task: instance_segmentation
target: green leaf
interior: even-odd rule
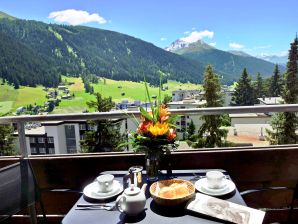
[[[156,121],[158,121],[160,117],[159,116],[160,112],[161,98],[161,86],[162,78],[162,74],[159,70],[160,74],[160,78],[159,89],[158,101],[156,107],[155,115],[156,119]]]
[[[140,107],[140,111],[143,117],[147,119],[147,120],[151,120],[152,122],[153,119],[149,113],[142,107]]]
[[[131,113],[132,116],[129,115],[126,111],[122,110],[121,111],[125,114],[126,114],[128,118],[133,118],[132,121],[137,127],[138,127],[140,123],[136,118],[133,113],[132,115]]]
[[[151,107],[153,119],[154,123],[155,122],[154,113],[154,107],[151,100],[149,92],[148,85],[146,80],[146,76],[144,76],[144,80],[145,86],[147,97]]]
[[[170,128],[171,127],[177,128],[178,126],[174,124],[169,124]]]
[[[168,123],[171,125],[173,125],[178,118],[182,116],[183,115],[171,115],[168,120]]]
[[[161,102],[161,92],[162,78],[163,73],[160,71],[160,77],[159,90],[158,102],[158,106],[160,106]]]

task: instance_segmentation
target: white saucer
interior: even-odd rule
[[[121,183],[120,185],[120,182],[116,180],[114,180],[113,183],[113,187],[112,191],[106,193],[98,192],[98,186],[96,182],[91,183],[84,188],[83,193],[83,194],[89,198],[100,200],[102,200],[106,199],[111,198],[119,194],[123,191],[123,187]]]
[[[230,180],[226,179],[226,183],[225,187],[218,189],[214,189],[208,188],[207,183],[207,178],[203,178],[195,182],[195,188],[200,192],[208,195],[215,196],[220,196],[225,195],[234,191],[236,187],[234,183]]]

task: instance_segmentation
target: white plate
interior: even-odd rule
[[[111,198],[119,194],[123,191],[123,188],[122,183],[121,185],[119,181],[114,180],[113,183],[113,187],[112,191],[106,193],[98,192],[98,186],[96,182],[91,183],[84,188],[83,193],[83,194],[89,198],[100,200],[102,200],[106,199]]]
[[[220,196],[225,195],[234,191],[236,187],[234,183],[230,180],[226,179],[226,184],[224,188],[220,189],[214,189],[208,188],[207,183],[207,178],[203,178],[195,182],[195,188],[200,192],[208,195],[215,196]]]

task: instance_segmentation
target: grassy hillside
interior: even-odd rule
[[[98,84],[93,86],[95,87],[94,88],[95,92],[99,92],[104,95],[109,96],[111,96],[116,102],[121,100],[124,99],[130,100],[130,101],[138,99],[138,100],[145,101],[145,92],[144,83],[139,83],[128,81],[118,81],[106,79],[106,84],[104,84],[103,80]],[[168,90],[162,92],[163,97],[166,94],[171,95],[173,90],[176,90],[180,88],[183,89],[199,89],[198,85],[192,84],[184,84],[174,81],[168,81],[168,83],[163,86],[168,86]],[[156,95],[158,95],[158,87],[150,87],[149,89],[151,96]],[[126,95],[122,96],[122,94],[123,93]]]
[[[47,101],[46,96],[46,92],[44,91],[42,86],[32,87],[27,87],[21,86],[20,89],[15,90],[12,86],[6,85],[0,85],[0,114],[11,112],[15,112],[16,109],[21,106],[25,106],[31,104],[43,105]],[[98,84],[92,84],[95,92],[100,92],[103,96],[107,97],[111,96],[114,102],[119,102],[125,99],[131,101],[138,100],[145,101],[145,92],[144,83],[140,83],[129,81],[117,81],[109,79],[105,79],[105,83],[101,78]],[[86,102],[95,99],[95,97],[89,93],[85,93],[84,86],[81,78],[69,77],[62,76],[62,81],[73,82],[75,84],[66,86],[70,89],[70,93],[76,96],[72,99],[67,99],[60,102],[59,106],[54,109],[53,113],[70,113],[81,112],[87,109]],[[203,88],[199,85],[188,83],[182,83],[174,81],[168,81],[168,83],[163,85],[168,87],[168,90],[162,92],[162,98],[166,94],[171,95],[173,90],[182,89],[198,89]],[[150,86],[149,89],[151,96],[158,95],[158,88]],[[125,93],[124,97],[121,93]]]
[[[23,86],[18,89],[17,92],[17,97],[15,103],[14,101],[13,109],[15,109],[21,106],[25,106],[31,104],[43,105],[47,100],[45,96],[46,96],[46,92],[42,90],[43,88],[42,86],[32,87],[23,87]]]
[[[100,92],[103,96],[107,97],[111,96],[114,102],[119,102],[124,99],[131,101],[138,100],[145,101],[145,92],[144,83],[140,83],[129,81],[117,81],[109,79],[105,79],[105,83],[101,78],[99,84],[92,84],[95,92]],[[54,113],[80,112],[87,108],[86,103],[88,101],[95,99],[94,96],[84,92],[83,84],[81,78],[75,78],[63,77],[62,80],[65,80],[75,82],[75,84],[69,86],[70,92],[75,94],[75,98],[70,100],[62,100],[59,106],[55,108]],[[168,90],[162,92],[162,97],[166,94],[171,95],[173,90],[182,89],[198,89],[202,87],[199,85],[188,83],[181,83],[174,81],[167,81],[169,82],[163,86],[168,86]],[[158,87],[149,87],[149,89],[151,96],[158,95]],[[124,97],[121,93],[125,93]]]
[[[5,84],[3,85],[4,84],[0,85],[0,114],[6,114],[12,111],[14,102],[16,101],[17,95],[17,91],[11,86]],[[2,82],[1,78],[0,81]]]
[[[12,101],[3,101],[1,102],[0,103],[0,115],[1,115],[5,114],[4,115],[8,113],[12,110],[12,107],[14,102]]]
[[[0,12],[0,19],[5,19],[3,18],[10,20],[15,20],[16,18],[5,13],[1,11]]]
[[[46,92],[42,90],[43,86],[33,87],[27,87],[21,86],[20,89],[15,90],[12,86],[5,84],[4,85],[0,85],[0,114],[5,114],[9,112],[15,112],[16,109],[21,106],[25,106],[30,104],[34,104],[43,105],[46,100],[47,100],[45,96]]]

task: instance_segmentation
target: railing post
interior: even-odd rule
[[[20,147],[20,151],[22,158],[28,157],[28,151],[26,143],[25,130],[25,123],[23,122],[19,122],[17,123],[18,135]]]
[[[17,123],[18,135],[20,147],[20,151],[22,158],[28,158],[28,151],[26,142],[25,129],[25,123],[23,122],[19,122]],[[31,224],[37,224],[36,211],[35,205],[31,205],[28,207],[28,211],[30,216]]]

